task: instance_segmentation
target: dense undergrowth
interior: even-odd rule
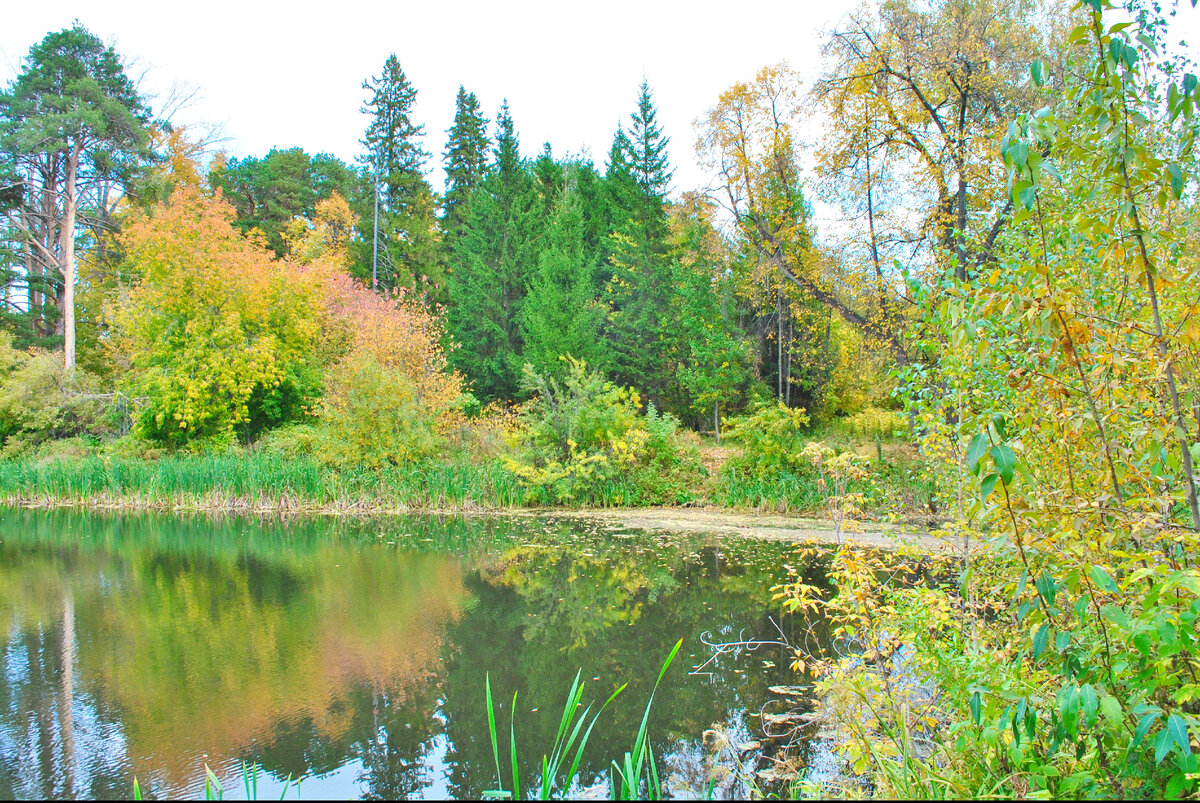
[[[13,504],[146,508],[341,510],[458,510],[557,507],[715,506],[732,509],[793,514],[826,515],[818,469],[805,465],[764,477],[744,470],[735,456],[709,472],[694,454],[672,466],[661,455],[627,471],[600,473],[586,479],[531,481],[512,466],[520,456],[479,458],[458,450],[439,457],[384,466],[332,464],[314,456],[235,448],[206,454],[179,453],[145,456],[122,454],[112,447],[75,440],[66,448],[61,444],[26,457],[0,459],[0,499]],[[922,490],[918,464],[894,443],[896,454],[881,461],[869,456],[859,459],[869,473],[851,487],[862,495],[861,514],[865,518],[921,516],[928,512],[928,491]],[[726,447],[737,456],[742,447]]]

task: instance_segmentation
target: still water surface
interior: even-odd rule
[[[582,668],[587,703],[629,680],[630,686],[606,712],[591,739],[584,781],[600,794],[608,760],[630,749],[657,670],[676,639],[685,645],[655,698],[651,740],[673,796],[693,796],[702,788],[715,757],[702,735],[714,726],[730,734],[735,745],[756,738],[755,714],[770,699],[769,685],[791,682],[787,654],[775,647],[726,656],[694,673],[712,654],[699,639],[776,638],[770,587],[784,579],[792,546],[726,537],[652,534],[563,517],[419,517],[372,520],[311,519],[292,522],[0,510],[0,633],[3,649],[0,683],[0,797],[129,798],[135,775],[148,797],[200,795],[206,763],[225,783],[228,798],[242,797],[240,762],[260,762],[259,795],[278,799],[285,778],[301,779],[298,798],[474,798],[495,782],[484,700],[484,673],[489,673],[505,732],[515,690],[519,752],[530,761],[549,749],[572,677]],[[535,783],[536,767],[526,763],[522,782]]]

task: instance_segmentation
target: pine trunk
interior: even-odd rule
[[[77,170],[82,148],[77,139],[71,149],[66,168],[64,195],[64,214],[60,233],[61,271],[63,279],[62,313],[64,344],[64,365],[68,375],[74,371],[76,360],[74,289],[76,274],[75,243],[74,238],[77,208],[76,185]]]

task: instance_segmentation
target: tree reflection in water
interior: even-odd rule
[[[239,761],[259,761],[265,772],[259,792],[281,791],[283,777],[304,778],[300,795],[383,798],[474,797],[493,783],[494,770],[483,702],[485,672],[502,699],[519,690],[518,743],[526,759],[551,745],[564,696],[578,668],[590,679],[586,700],[631,681],[592,736],[584,778],[596,781],[611,757],[629,749],[661,660],[676,639],[685,637],[685,649],[657,695],[651,733],[678,792],[695,786],[707,765],[700,735],[715,725],[749,733],[747,714],[763,704],[770,684],[786,681],[786,655],[725,656],[702,675],[688,676],[689,667],[707,659],[697,638],[706,629],[769,633],[770,586],[781,579],[787,546],[720,539],[609,532],[570,518],[413,518],[353,521],[326,519],[281,522],[13,511],[0,513],[0,625],[5,636],[0,701],[0,796],[128,798],[134,773],[153,795],[197,793],[206,762],[237,787]],[[538,769],[531,763],[521,773],[533,784]],[[496,715],[508,722],[507,704]]]

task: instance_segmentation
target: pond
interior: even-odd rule
[[[657,693],[650,725],[653,748],[671,796],[698,796],[719,752],[704,732],[717,728],[734,745],[753,742],[772,685],[795,683],[786,649],[768,646],[713,656],[701,640],[776,639],[779,610],[769,591],[796,561],[793,545],[717,536],[655,534],[561,516],[414,517],[355,520],[318,518],[286,521],[0,510],[0,629],[3,651],[0,685],[0,798],[130,798],[135,775],[147,797],[200,796],[206,763],[224,783],[228,798],[244,797],[240,762],[261,763],[258,794],[278,799],[287,778],[300,779],[298,799],[473,798],[496,783],[483,690],[489,675],[505,737],[514,691],[523,786],[534,784],[541,755],[550,749],[571,681],[582,670],[587,704],[627,681],[630,685],[604,713],[589,743],[581,790],[603,795],[608,761],[630,750],[658,670],[677,639],[684,645]],[[807,566],[808,582],[821,582],[821,568]]]

